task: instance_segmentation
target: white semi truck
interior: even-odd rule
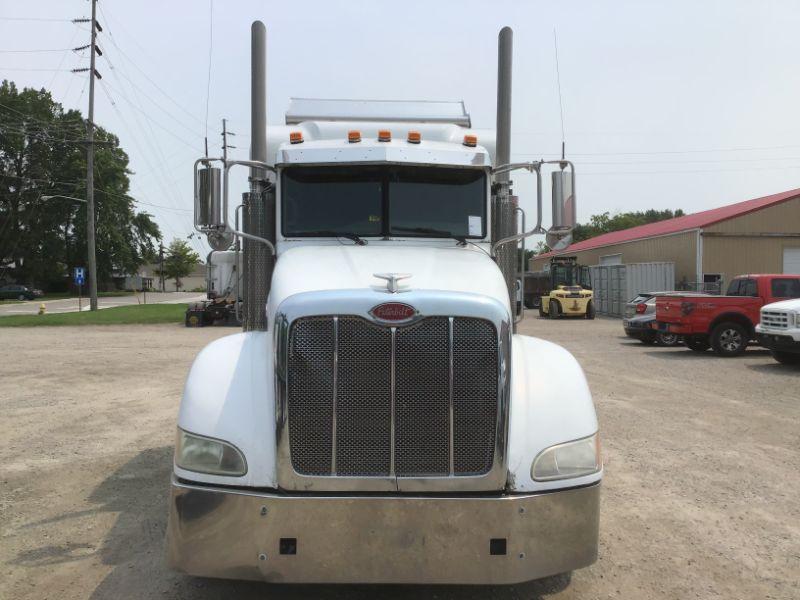
[[[584,373],[571,354],[553,343],[515,333],[520,318],[514,297],[519,268],[518,245],[524,237],[545,232],[541,225],[542,171],[550,168],[554,184],[554,224],[546,233],[557,239],[574,225],[574,168],[567,161],[509,164],[512,33],[507,27],[499,33],[498,132],[473,129],[462,103],[292,100],[284,125],[266,128],[265,27],[258,21],[252,27],[253,52],[251,161],[235,161],[204,157],[195,164],[196,223],[215,247],[226,248],[237,236],[243,240],[243,332],[220,338],[201,351],[190,370],[180,408],[169,507],[167,554],[171,567],[197,576],[305,583],[381,583],[506,584],[554,575],[590,565],[596,560],[602,466],[597,418]],[[519,167],[536,175],[539,213],[535,227],[519,233],[509,172]],[[242,196],[242,226],[228,199],[228,171],[239,164],[250,168],[250,191]]]

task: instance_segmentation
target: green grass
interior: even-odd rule
[[[38,315],[16,315],[0,317],[0,327],[66,326],[97,325],[157,324],[166,323],[183,323],[187,304],[152,304],[150,305],[135,305],[103,309],[93,312],[88,311],[67,313]]]

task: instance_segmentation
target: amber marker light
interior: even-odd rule
[[[464,146],[473,147],[477,146],[477,140],[478,142],[477,136],[473,135],[465,135],[463,139],[463,144]]]
[[[303,138],[302,132],[298,131],[294,131],[289,133],[289,139],[291,144],[296,144],[303,143],[304,139]]]
[[[408,134],[407,139],[408,143],[417,144],[421,143],[421,135],[419,131],[409,131]]]
[[[348,132],[348,142],[351,143],[357,143],[361,141],[361,135],[360,131],[356,130],[352,130]]]
[[[378,133],[378,141],[381,142],[390,142],[391,140],[391,131],[387,130],[379,130]]]

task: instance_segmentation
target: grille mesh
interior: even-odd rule
[[[418,324],[396,331],[396,388],[395,399],[396,421],[395,448],[396,474],[405,476],[447,474],[449,469],[449,338],[447,318],[427,318]]]
[[[481,475],[491,470],[494,457],[498,404],[498,376],[497,335],[493,323],[479,318],[452,318],[452,352],[450,345],[450,320],[446,317],[428,317],[412,325],[396,329],[394,344],[394,414],[392,410],[392,329],[378,326],[360,317],[342,316],[335,327],[333,317],[298,318],[290,328],[287,390],[290,453],[293,468],[298,474],[322,476],[391,476],[392,462],[392,424],[394,420],[394,473],[399,477],[450,475],[450,444],[453,448],[453,475]],[[452,396],[453,416],[451,441],[450,405]],[[334,355],[336,351],[337,373],[334,379]],[[332,461],[334,446],[337,460]]]
[[[333,359],[334,339],[333,318],[307,318],[296,321],[292,327],[288,367],[290,375],[288,380],[289,414],[289,430],[293,468],[298,472],[311,475],[330,475],[332,450],[332,435]]]
[[[391,403],[389,366],[391,355],[391,333],[389,329],[375,326],[357,318],[340,318],[338,326],[338,364],[336,412],[337,416],[336,465],[338,475],[363,476],[389,475],[390,465]]]
[[[453,328],[454,446],[454,461],[455,473],[461,475],[485,473],[491,468],[496,430],[495,425],[497,417],[497,362],[495,330],[491,323],[477,319],[455,319]]]

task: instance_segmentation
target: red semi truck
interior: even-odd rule
[[[718,355],[728,357],[737,356],[745,351],[750,341],[755,339],[755,326],[759,323],[761,307],[776,301],[800,297],[800,275],[761,274],[736,276],[731,282],[726,295],[686,295],[676,294],[657,297],[656,306],[656,319],[652,326],[659,331],[682,335],[686,346],[693,351],[702,352],[712,348]]]

